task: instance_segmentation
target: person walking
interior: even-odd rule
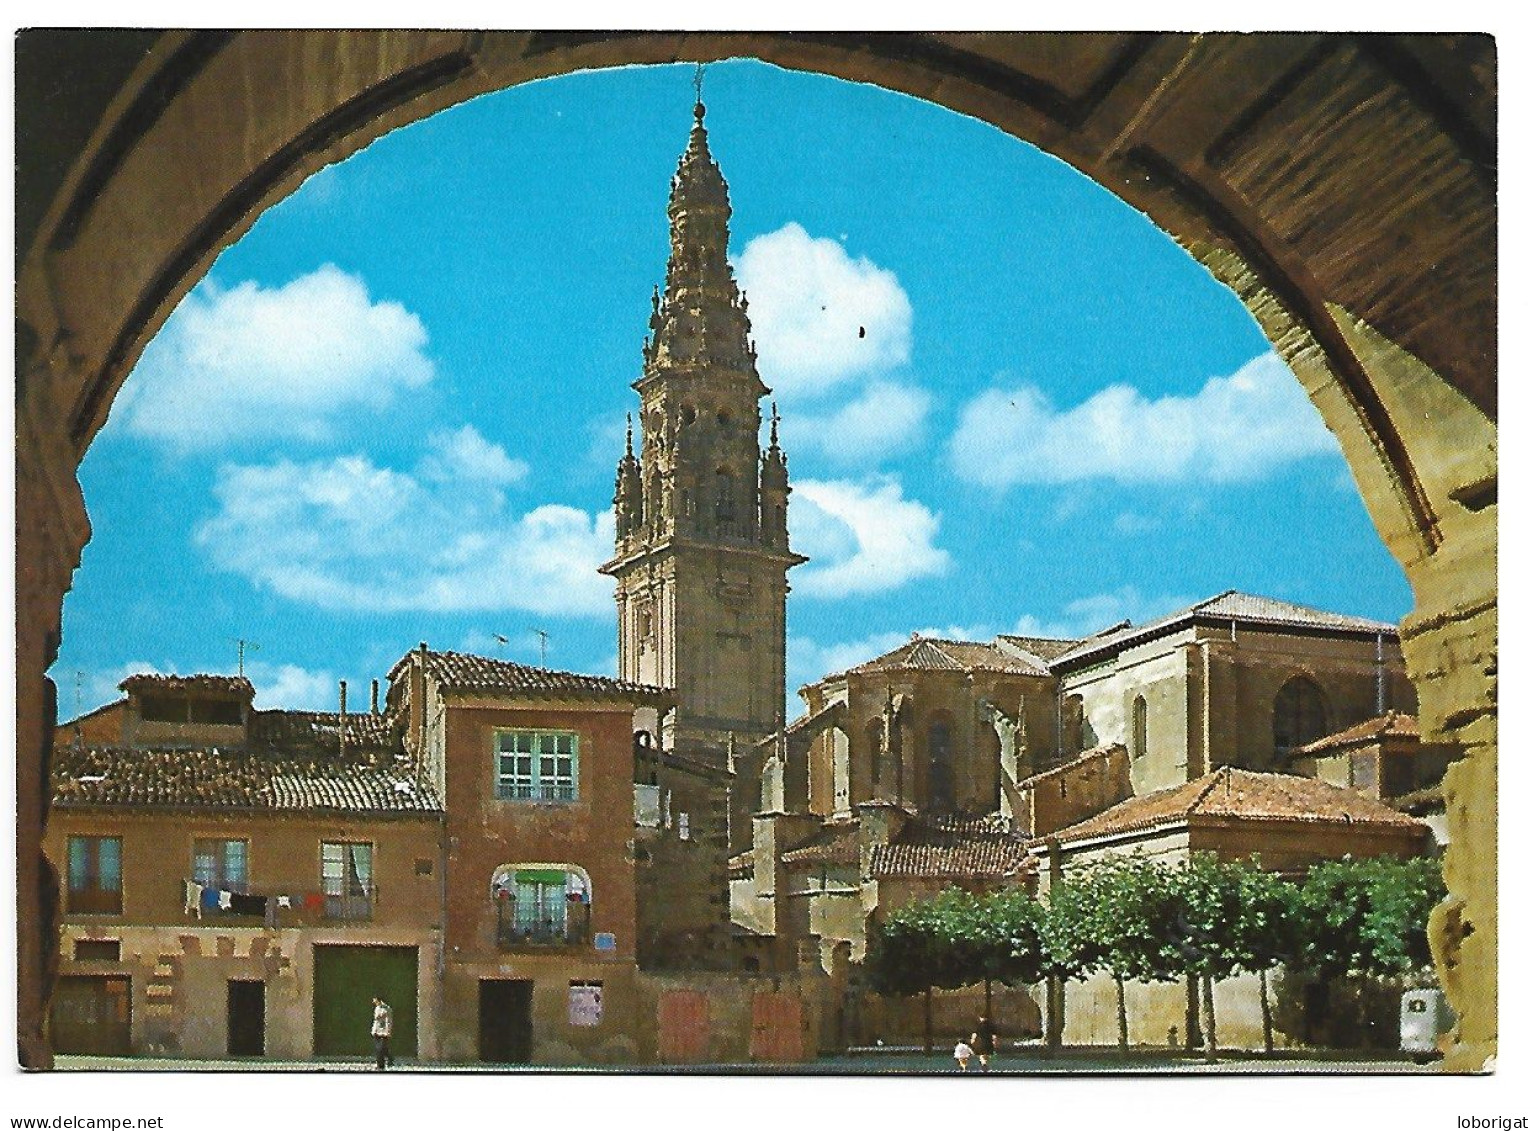
[[[370,1031],[374,1041],[376,1064],[377,1070],[384,1070],[388,1067],[393,1067],[393,1056],[390,1051],[389,1043],[393,1027],[393,1013],[390,1006],[376,995],[373,999],[373,1017]]]
[[[973,1051],[969,1044],[964,1040],[958,1040],[953,1051],[953,1056],[957,1063],[959,1070],[963,1072],[967,1071]]]
[[[996,1040],[994,1031],[991,1023],[986,1016],[980,1016],[977,1020],[977,1026],[969,1042],[978,1059],[981,1070],[987,1072],[990,1059],[995,1052]]]

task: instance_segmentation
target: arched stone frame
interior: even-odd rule
[[[884,725],[883,717],[877,715],[868,720],[864,729],[865,753],[870,792],[873,797],[882,797],[889,771],[882,749]]]
[[[1271,699],[1272,729],[1272,747],[1271,758],[1273,766],[1283,766],[1290,750],[1331,733],[1334,714],[1330,697],[1318,680],[1309,672],[1299,670],[1291,673],[1280,683]]]
[[[36,218],[19,228],[17,449],[19,921],[18,971],[22,994],[18,1023],[24,1064],[48,1064],[40,1002],[51,952],[51,867],[40,855],[48,724],[55,716],[55,691],[44,672],[56,651],[60,602],[90,529],[73,471],[145,343],[220,251],[306,176],[393,128],[488,90],[589,67],[743,55],[903,91],[979,118],[1061,157],[1144,211],[1241,297],[1302,382],[1342,446],[1376,527],[1409,576],[1417,604],[1400,631],[1417,689],[1423,738],[1463,750],[1446,779],[1452,844],[1445,860],[1451,895],[1433,924],[1440,971],[1462,1020],[1449,1066],[1478,1068],[1494,1050],[1495,547],[1494,50],[1488,37],[1136,35],[1054,36],[199,31],[160,34],[82,134],[60,180],[45,185]]]
[[[563,942],[570,943],[575,933],[584,936],[577,941],[584,941],[591,927],[591,914],[595,896],[589,872],[581,866],[563,862],[520,862],[502,864],[493,870],[489,880],[488,897],[497,908],[497,930],[499,941],[512,943],[517,925],[512,914],[519,873],[564,873],[566,878],[562,886],[560,935]],[[578,921],[574,924],[570,895],[575,891],[580,893],[582,909]],[[541,937],[537,929],[531,932],[532,941],[547,943],[557,940]]]
[[[1129,746],[1130,754],[1134,761],[1143,758],[1148,752],[1148,706],[1146,696],[1140,692],[1133,699],[1131,711]]]

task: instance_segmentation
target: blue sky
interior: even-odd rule
[[[613,545],[609,503],[654,283],[664,278],[668,182],[690,127],[691,66],[578,74],[485,97],[394,133],[312,178],[224,254],[143,355],[80,471],[95,532],[67,601],[57,679],[63,714],[101,703],[129,671],[234,671],[238,638],[257,642],[246,663],[262,706],[332,707],[338,678],[360,691],[416,641],[536,662],[544,628],[552,667],[613,672],[612,583],[593,572]],[[1121,618],[1146,619],[1231,587],[1392,621],[1409,611],[1409,586],[1371,527],[1335,442],[1239,302],[1142,216],[1062,163],[986,125],[884,90],[742,62],[711,66],[704,85],[711,144],[733,192],[732,254],[749,300],[763,378],[779,399],[793,483],[792,544],[814,560],[792,572],[788,657],[793,686],[867,657],[922,629],[983,639],[1002,631],[1084,634]]]

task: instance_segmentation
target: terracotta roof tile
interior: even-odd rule
[[[62,748],[56,756],[52,778],[54,806],[99,806],[165,809],[221,809],[342,812],[364,814],[441,812],[442,806],[431,787],[417,782],[409,765],[397,759],[375,760],[360,758],[322,760],[208,748],[180,749],[135,749],[119,747]]]
[[[1378,633],[1397,639],[1397,626],[1350,615],[1330,612],[1271,598],[1230,590],[1176,611],[1165,617],[1138,625],[1130,625],[1089,638],[1052,660],[1052,668],[1057,669],[1158,636],[1203,619],[1233,621],[1259,627],[1287,627],[1338,631],[1357,634]]]
[[[1119,751],[1125,753],[1126,749],[1124,744],[1117,742],[1100,745],[1081,752],[1073,758],[1023,779],[1017,784],[1021,789],[1053,779],[1057,776],[1075,769],[1083,769],[1086,762],[1107,758]]]
[[[812,838],[793,849],[782,853],[781,859],[784,864],[796,864],[807,863],[853,865],[858,864],[860,858],[858,825],[851,822],[844,822],[837,825],[824,826]]]
[[[672,701],[673,693],[663,688],[605,677],[549,669],[476,655],[447,651],[427,651],[426,669],[446,691],[485,692],[526,696],[595,698],[633,700],[647,702]],[[392,670],[392,677],[413,654],[409,653]]]
[[[338,746],[339,712],[274,710],[252,712],[250,719],[250,740],[253,745],[279,747],[292,754],[299,748],[314,748],[325,751],[335,751]],[[399,748],[403,721],[394,715],[365,712],[349,712],[345,718],[347,746],[394,751]]]
[[[1036,846],[1051,840],[1067,843],[1192,820],[1219,819],[1413,827],[1421,823],[1364,794],[1311,778],[1224,767],[1177,787],[1126,800],[1086,820],[1030,842]]]
[[[1038,660],[1004,648],[995,643],[984,643],[917,637],[882,655],[851,668],[845,674],[862,674],[889,671],[982,671],[1009,674],[1048,675],[1046,667]]]
[[[955,816],[920,815],[910,819],[891,844],[876,846],[869,871],[872,878],[999,878],[1010,875],[1029,863],[1026,837],[1010,830],[1006,820],[997,816],[974,818]]]
[[[249,699],[254,696],[254,688],[251,682],[243,676],[196,674],[184,676],[149,673],[139,673],[127,677],[118,685],[119,689],[133,693],[159,693],[181,691],[201,691],[225,694],[237,694]]]
[[[1311,755],[1333,750],[1368,744],[1387,738],[1419,739],[1419,730],[1416,716],[1399,712],[1390,712],[1384,715],[1369,719],[1300,747],[1293,752],[1294,756]]]
[[[1077,639],[1064,639],[1026,636],[1011,634],[1002,634],[997,638],[1003,645],[1026,653],[1044,663],[1049,661],[1077,646],[1081,641]]]

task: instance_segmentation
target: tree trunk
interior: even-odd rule
[[[1205,1036],[1205,1059],[1210,1062],[1215,1062],[1217,1058],[1217,1044],[1215,1026],[1215,1011],[1213,1001],[1213,979],[1211,975],[1203,975],[1201,981],[1203,1017]]]
[[[1128,1053],[1129,1049],[1128,1018],[1127,1013],[1125,981],[1121,975],[1115,976],[1117,1000],[1119,1050],[1124,1055]]]
[[[1269,998],[1267,978],[1267,971],[1263,969],[1259,974],[1265,1053],[1270,1057],[1274,1052],[1273,1020]]]
[[[1044,1054],[1049,1057],[1053,1056],[1061,1046],[1064,1023],[1063,1012],[1063,982],[1061,978],[1054,976],[1048,978],[1046,985],[1046,1028]]]
[[[926,987],[925,994],[924,1021],[924,1050],[927,1055],[933,1052],[932,987]]]
[[[993,1024],[992,1003],[992,981],[990,977],[984,981],[985,995],[985,1007],[984,1016],[990,1028]]]

